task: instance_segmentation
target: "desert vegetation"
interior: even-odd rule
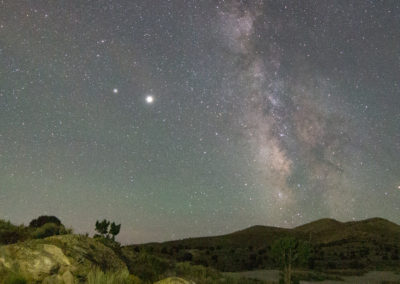
[[[118,225],[114,222],[111,223],[111,222],[105,219],[101,221],[97,221],[96,220],[95,229],[98,234],[95,235],[95,237],[101,237],[103,238],[115,240],[115,236],[119,234],[121,226],[121,224]]]
[[[296,265],[303,265],[307,264],[311,254],[311,247],[309,243],[292,238],[282,238],[275,241],[273,245],[272,250],[273,257],[277,264],[279,264],[282,271],[283,280],[285,284],[290,284],[292,281],[292,276],[293,270]]]
[[[79,282],[96,283],[173,283],[181,279],[187,283],[267,283],[261,275],[267,271],[281,271],[280,278],[283,283],[297,283],[302,280],[319,281],[326,279],[339,280],[347,275],[362,274],[370,270],[396,270],[400,263],[399,256],[400,226],[382,219],[373,219],[357,222],[342,223],[332,220],[321,220],[292,229],[285,229],[259,226],[253,227],[224,236],[187,239],[176,241],[123,246],[116,240],[122,225],[106,220],[98,221],[94,224],[96,233],[92,238],[87,235],[72,234],[72,230],[66,228],[56,216],[41,216],[30,222],[29,226],[21,225],[17,226],[7,221],[0,221],[0,283],[34,283],[39,276],[30,274],[17,268],[28,267],[32,256],[36,257],[36,262],[46,259],[51,264],[45,270],[47,279],[72,278]]]
[[[12,244],[18,242],[25,241],[31,239],[39,239],[44,238],[55,235],[59,235],[70,234],[73,232],[72,229],[66,228],[57,217],[53,216],[48,216],[44,215],[32,220],[28,226],[21,225],[17,226],[12,224],[8,221],[0,220],[0,244]]]

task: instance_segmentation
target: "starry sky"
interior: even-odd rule
[[[78,233],[93,232],[95,220],[105,218],[123,224],[118,239],[124,243],[136,243],[229,233],[255,224],[290,227],[325,217],[346,221],[380,216],[400,224],[400,1],[238,1],[151,0],[25,1],[1,0],[0,5],[0,218],[19,224],[44,214],[55,215]]]

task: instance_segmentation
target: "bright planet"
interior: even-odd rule
[[[154,97],[152,95],[148,95],[147,97],[146,95],[146,101],[148,104],[152,104],[154,101]]]

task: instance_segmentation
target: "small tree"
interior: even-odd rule
[[[109,233],[112,235],[112,240],[115,240],[115,236],[119,234],[121,226],[121,224],[117,225],[113,222],[112,221]]]
[[[115,236],[119,234],[121,226],[121,224],[117,225],[115,222],[109,223],[111,222],[105,219],[102,221],[96,221],[95,230],[100,234],[94,236],[100,236],[107,239],[110,239],[110,235],[112,236],[111,239],[114,240],[115,240]]]
[[[310,246],[308,242],[300,241],[296,239],[287,237],[278,240],[273,244],[272,251],[273,256],[275,260],[281,267],[283,274],[285,284],[291,284],[292,265],[297,265],[306,264],[310,256]]]
[[[104,220],[100,222],[98,221],[96,221],[95,230],[103,237],[109,238],[108,232],[108,228],[110,224],[110,222],[105,219]]]
[[[29,227],[34,228],[39,228],[45,224],[49,223],[53,223],[57,225],[57,226],[61,226],[62,224],[60,220],[57,217],[53,216],[42,215],[37,218],[32,220],[29,225]]]

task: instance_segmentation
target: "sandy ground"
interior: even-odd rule
[[[345,276],[337,275],[345,281],[334,281],[330,280],[322,281],[301,281],[300,284],[312,283],[335,284],[345,283],[364,284],[380,284],[385,281],[392,283],[400,283],[400,275],[394,273],[390,271],[371,271],[361,276]],[[267,281],[271,283],[277,283],[279,280],[279,271],[275,270],[257,270],[255,271],[246,271],[242,272],[226,273],[228,275],[235,277],[245,277]]]

